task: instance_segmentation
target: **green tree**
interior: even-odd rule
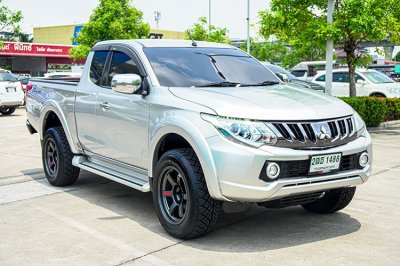
[[[213,25],[209,26],[208,22],[206,17],[200,17],[197,22],[196,22],[187,30],[185,35],[185,39],[191,39],[187,32],[189,32],[191,36],[192,36],[194,40],[203,41],[222,43],[229,43],[229,39],[227,37],[228,30],[225,28],[219,28]]]
[[[14,34],[14,35],[19,34],[21,30],[20,25],[21,22],[23,18],[21,11],[13,11],[3,4],[2,5],[3,0],[0,0],[0,31],[8,31]],[[2,38],[4,39],[0,39],[0,47],[3,46],[3,41],[9,40],[6,38]]]
[[[92,46],[101,41],[117,39],[138,39],[148,37],[150,30],[150,26],[146,23],[143,22],[143,12],[131,6],[131,0],[100,0],[100,2],[93,12],[88,23],[84,25],[78,36],[75,40],[78,44],[78,46],[71,49],[69,54],[76,60],[86,58]]]
[[[325,51],[323,48],[309,47],[299,46],[301,47],[290,46],[282,41],[268,42],[261,42],[257,40],[252,39],[250,47],[250,54],[257,59],[261,61],[266,61],[276,63],[281,63],[285,67],[289,68],[293,66],[302,61],[310,61],[319,60],[323,59]],[[240,48],[245,51],[247,50],[247,41],[245,41]]]
[[[394,58],[394,59],[396,62],[400,62],[400,51],[399,51]]]
[[[265,38],[273,35],[292,46],[297,47],[303,46],[307,49],[313,47],[319,49],[323,48],[328,38],[333,39],[337,47],[343,48],[346,53],[346,62],[348,66],[350,75],[350,96],[356,96],[355,72],[356,66],[364,66],[371,62],[372,58],[360,48],[361,41],[371,41],[378,42],[388,38],[389,41],[396,42],[400,41],[400,1],[396,0],[335,0],[334,24],[330,25],[327,22],[327,0],[271,0],[271,10],[260,12],[260,34]]]

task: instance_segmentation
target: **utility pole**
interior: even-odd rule
[[[250,53],[250,0],[247,0],[247,53],[251,54]]]
[[[333,41],[332,39],[328,39],[326,43],[326,65],[325,86],[325,90],[326,94],[331,95],[332,93],[332,79],[333,73],[332,75],[333,69]],[[329,25],[333,24],[334,3],[334,0],[328,0],[327,21]]]
[[[154,12],[156,24],[157,31],[159,28],[159,22],[161,19],[161,13],[160,11],[156,11]]]
[[[212,26],[211,21],[211,0],[209,0],[209,16],[208,20],[209,24],[209,34],[211,30],[211,24]]]

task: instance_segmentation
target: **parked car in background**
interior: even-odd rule
[[[3,115],[10,115],[15,112],[17,107],[23,105],[24,101],[24,95],[22,85],[12,74],[8,72],[2,71],[0,74],[0,113]]]
[[[400,97],[400,84],[395,81],[384,74],[378,71],[369,69],[358,69],[355,74],[357,95],[358,96],[391,97]],[[347,97],[350,95],[349,84],[349,73],[348,69],[337,69],[333,70],[332,89],[332,96]],[[321,71],[311,81],[325,86],[325,71]]]
[[[26,78],[18,80],[21,82],[24,94],[26,91],[26,86],[29,84],[30,78]]]
[[[310,90],[297,88],[285,84],[259,62],[241,50],[226,44],[186,41],[141,39],[108,41],[99,43],[93,47],[87,59],[84,74],[78,83],[46,79],[32,79],[33,88],[27,93],[27,128],[32,133],[38,132],[41,140],[44,172],[49,182],[56,186],[72,185],[77,179],[81,168],[144,192],[152,192],[155,211],[164,229],[173,236],[186,239],[201,236],[211,231],[216,223],[222,202],[252,202],[268,208],[278,208],[301,205],[307,210],[316,213],[335,213],[350,204],[357,187],[367,181],[372,171],[372,147],[371,138],[360,116],[348,105],[339,99]]]
[[[310,82],[304,80],[300,80],[298,79],[288,71],[279,66],[273,64],[267,63],[263,63],[266,67],[282,80],[282,81],[291,85],[295,85],[297,86],[315,90],[323,93],[325,92],[325,88],[321,85],[316,83]]]
[[[318,71],[325,70],[326,66],[326,61],[303,61],[305,62],[301,62],[293,67],[290,73],[294,75],[297,79],[308,81],[311,81]],[[333,67],[334,69],[339,67],[339,63],[333,62]]]

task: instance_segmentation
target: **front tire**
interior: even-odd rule
[[[179,149],[171,150],[162,155],[157,165],[153,181],[153,200],[158,217],[163,228],[171,235],[177,238],[184,239],[188,239],[202,236],[213,230],[216,223],[221,206],[219,202],[211,198],[209,194],[200,163],[196,155],[192,149],[184,148],[186,149]]]
[[[10,115],[14,113],[16,109],[15,107],[11,107],[6,109],[0,110],[0,113],[3,115]]]
[[[71,152],[69,144],[63,129],[62,127],[55,127],[53,128],[49,128],[45,133],[42,145],[42,159],[44,171],[47,179],[51,185],[56,186],[65,186],[72,185],[77,179],[79,175],[80,169],[72,165],[72,161],[74,154]]]
[[[325,193],[323,197],[320,198],[313,202],[302,205],[303,208],[311,212],[322,214],[327,214],[336,212],[343,209],[349,205],[353,198],[357,187],[347,187],[345,188],[341,188],[332,190]]]

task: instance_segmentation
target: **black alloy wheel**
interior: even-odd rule
[[[160,203],[159,203],[162,208],[162,212],[165,217],[173,224],[178,224],[182,222],[186,215],[188,207],[190,204],[188,194],[189,192],[187,183],[186,178],[183,178],[183,174],[179,168],[172,166],[164,168],[161,174],[160,185],[159,193],[161,194],[159,197]]]

